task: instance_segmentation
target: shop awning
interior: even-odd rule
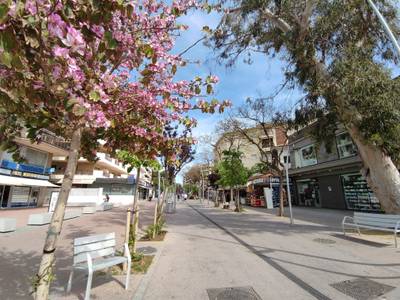
[[[10,176],[0,175],[0,185],[22,186],[33,186],[54,187],[60,187],[58,186],[53,184],[46,180],[33,179],[29,178]]]

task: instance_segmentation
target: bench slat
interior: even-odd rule
[[[105,248],[114,247],[116,244],[115,239],[110,239],[112,240],[109,240],[87,244],[76,246],[74,246],[74,255],[77,255],[83,252],[89,252],[102,249]]]
[[[350,226],[362,228],[374,229],[380,231],[385,231],[394,233],[394,229],[393,228],[389,228],[379,227],[379,228],[375,226],[370,226],[362,224],[358,224],[358,227],[357,224],[350,223],[346,223],[345,222],[346,226]],[[395,232],[400,232],[400,229],[399,229]]]
[[[84,252],[74,256],[74,264],[75,264],[87,261],[87,253],[89,253],[92,259],[94,259],[105,256],[114,255],[115,251],[114,247],[109,247],[111,248],[106,248],[98,250],[88,252]]]
[[[87,244],[114,239],[115,239],[115,233],[107,233],[109,234],[104,234],[88,236],[74,239],[74,246],[77,246]]]
[[[396,225],[397,221],[387,220],[365,219],[367,218],[354,218],[354,219],[356,223],[369,224],[375,224],[378,226],[392,226],[394,227]]]
[[[366,213],[354,212],[354,217],[365,217],[371,219],[377,219],[394,220],[400,220],[400,215],[386,214],[380,214]]]

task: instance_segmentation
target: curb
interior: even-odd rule
[[[137,289],[136,290],[133,295],[132,300],[140,300],[144,299],[144,295],[147,290],[147,288],[151,279],[156,268],[161,255],[162,255],[165,246],[164,242],[160,247],[155,256],[152,263],[149,268],[148,272],[141,278]]]

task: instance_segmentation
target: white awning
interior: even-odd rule
[[[0,185],[22,186],[33,186],[54,187],[60,187],[58,186],[53,184],[46,180],[33,179],[29,178],[10,176],[0,175]]]

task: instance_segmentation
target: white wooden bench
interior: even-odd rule
[[[395,247],[397,248],[397,235],[400,231],[400,215],[376,214],[372,213],[368,213],[354,212],[354,217],[346,216],[344,217],[342,222],[343,234],[345,234],[345,226],[350,227],[355,227],[357,230],[359,235],[361,235],[360,228],[374,229],[379,231],[392,232],[394,236]]]
[[[104,202],[103,203],[97,206],[96,210],[98,211],[102,211],[111,210],[113,208],[113,204],[112,203]]]
[[[93,272],[107,268],[116,265],[126,263],[128,265],[125,285],[125,289],[128,289],[131,266],[131,257],[127,243],[124,244],[125,256],[115,256],[115,249],[116,244],[115,237],[115,233],[106,233],[108,234],[93,235],[74,239],[73,251],[74,255],[73,265],[70,274],[67,286],[67,293],[71,290],[73,274],[75,269],[86,271],[88,275],[85,296],[84,300],[89,300],[93,274]]]
[[[28,220],[28,225],[41,225],[50,224],[53,213],[51,211],[50,213],[46,213],[30,214]],[[64,220],[72,219],[75,218],[80,217],[82,213],[82,209],[74,209],[72,210],[67,210],[64,215]]]
[[[16,230],[16,219],[14,218],[0,218],[0,232],[2,233],[7,232],[11,232]]]
[[[96,207],[94,206],[87,206],[82,208],[84,209],[82,210],[83,214],[92,214],[96,212]]]

